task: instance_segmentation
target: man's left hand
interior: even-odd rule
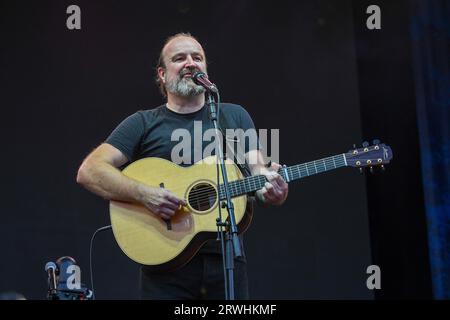
[[[257,197],[265,203],[275,205],[282,205],[286,201],[288,194],[288,185],[283,179],[277,172],[281,167],[281,165],[277,163],[271,163],[271,167],[262,169],[260,173],[266,176],[267,181],[262,189],[257,191]]]

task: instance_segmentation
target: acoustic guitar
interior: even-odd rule
[[[155,270],[172,270],[182,266],[189,261],[206,241],[217,237],[217,229],[218,205],[226,198],[222,181],[217,185],[217,175],[216,156],[211,156],[189,167],[181,167],[169,161],[158,158],[144,158],[132,163],[123,170],[124,175],[151,186],[166,188],[182,199],[186,200],[187,206],[181,207],[170,220],[164,220],[141,204],[116,201],[110,201],[110,215],[113,232],[118,245],[129,258],[140,264],[146,265]],[[348,152],[309,162],[288,167],[282,167],[278,172],[287,183],[292,181],[347,166],[360,168],[378,166],[383,166],[391,161],[393,155],[390,147],[377,141],[374,145],[363,144],[363,148],[355,149]],[[236,164],[227,158],[226,163],[232,200],[234,205],[236,220],[240,234],[249,227],[252,216],[252,204],[248,205],[247,194],[261,189],[267,180],[264,175],[252,176],[244,178]],[[224,222],[228,215],[227,210],[222,210],[222,218]]]

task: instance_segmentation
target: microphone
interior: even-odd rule
[[[192,76],[193,81],[198,85],[202,86],[207,90],[214,93],[218,93],[218,90],[216,85],[210,81],[205,73],[200,71],[196,71]]]
[[[55,263],[53,262],[47,262],[45,266],[45,270],[48,274],[48,280],[49,292],[51,293],[55,293],[56,291],[56,271],[57,267]]]

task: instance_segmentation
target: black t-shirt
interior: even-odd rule
[[[189,154],[184,154],[182,149],[176,153],[178,164],[184,166],[190,165],[200,160],[204,150],[211,142],[198,139],[199,135],[212,128],[207,106],[193,113],[184,114],[176,113],[163,105],[154,109],[137,112],[128,117],[118,125],[108,137],[105,142],[119,149],[129,160],[128,164],[145,157],[157,157],[172,161],[172,150],[182,140],[181,136],[188,132],[193,137]],[[249,129],[254,129],[254,124],[249,114],[239,105],[223,103],[220,106],[220,115],[226,117],[227,129],[241,129],[245,131]],[[216,241],[209,241],[201,248],[201,253],[220,253],[220,243]],[[255,146],[244,139],[242,141],[245,153],[254,149],[260,148],[259,144]],[[174,130],[178,130],[173,136]]]
[[[169,109],[164,105],[151,110],[139,111],[128,117],[112,132],[105,142],[112,145],[121,151],[128,159],[130,163],[145,157],[157,157],[172,161],[172,149],[182,140],[181,136],[184,131],[178,131],[172,140],[172,133],[176,130],[185,130],[194,138],[191,144],[190,155],[184,155],[181,149],[180,154],[185,161],[177,164],[186,166],[194,163],[202,159],[202,155],[205,148],[212,141],[202,141],[202,145],[196,141],[199,134],[201,134],[212,128],[207,108],[205,107],[193,113],[183,114],[177,113]],[[244,131],[255,128],[252,120],[248,113],[239,105],[222,103],[220,106],[222,116],[226,116],[228,129],[243,129]],[[259,147],[253,145],[246,140],[245,145],[242,145],[246,152]]]

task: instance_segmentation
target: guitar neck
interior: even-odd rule
[[[286,182],[289,182],[328,171],[334,170],[341,167],[348,166],[345,154],[340,154],[333,156],[301,164],[294,165],[289,167],[282,167],[278,172]],[[251,176],[240,180],[233,181],[229,183],[231,197],[236,197],[259,190],[264,187],[264,185],[267,180],[264,175],[259,175],[255,176]],[[226,199],[224,185],[222,184],[219,189],[220,199],[222,200]]]

